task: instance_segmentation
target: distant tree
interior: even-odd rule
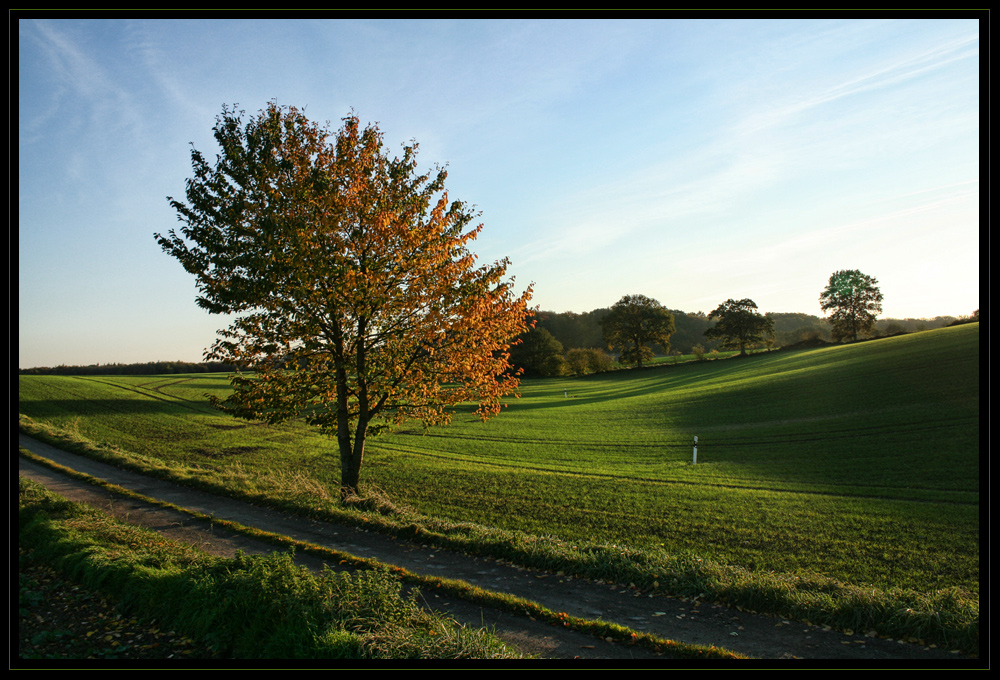
[[[774,318],[771,313],[767,313],[766,316],[770,323],[770,332],[765,333],[763,342],[769,353],[776,343],[776,338],[774,330]]]
[[[587,373],[589,368],[589,360],[587,356],[587,350],[580,348],[573,348],[566,353],[566,366],[569,373],[573,375],[583,375]]]
[[[566,353],[566,365],[570,372],[575,375],[582,375],[610,370],[613,363],[611,357],[601,350],[590,348],[573,348]]]
[[[715,325],[705,331],[705,337],[721,339],[723,348],[732,349],[739,349],[741,355],[745,355],[747,348],[764,341],[765,336],[774,336],[774,319],[758,312],[756,303],[750,299],[734,300],[730,298],[709,314],[707,318],[718,321]]]
[[[619,351],[621,362],[641,367],[644,360],[648,360],[654,356],[648,345],[659,344],[665,353],[670,351],[670,336],[675,330],[673,314],[657,301],[642,295],[626,295],[613,305],[609,314],[604,317],[601,322],[605,341],[610,347]]]
[[[773,312],[768,314],[774,320],[775,330],[775,344],[781,346],[794,344],[808,338],[820,338],[826,340],[830,340],[830,324],[826,319],[819,316],[800,313],[789,313]]]
[[[574,348],[599,348],[604,347],[600,319],[610,310],[604,309],[599,309],[579,314],[571,312],[557,313],[549,311],[537,312],[537,326],[548,330],[563,346],[567,350]]]
[[[981,322],[980,314],[980,310],[976,309],[971,315],[962,315],[957,318],[951,318],[943,325],[950,326],[954,326],[977,322]]]
[[[224,107],[213,131],[221,151],[212,164],[197,149],[192,151],[193,178],[187,181],[186,202],[169,199],[183,225],[179,233],[155,234],[160,247],[197,278],[199,306],[211,313],[234,316],[207,355],[253,370],[232,376],[232,395],[211,402],[237,417],[275,423],[298,417],[336,438],[339,447],[342,499],[357,494],[367,435],[408,419],[431,425],[448,422],[457,403],[473,402],[483,420],[496,414],[519,382],[508,362],[510,342],[528,328],[530,288],[518,296],[506,276],[507,259],[479,266],[469,247],[483,226],[470,226],[477,215],[444,191],[445,170],[417,173],[416,143],[404,146],[400,157],[388,157],[378,126],[361,127],[356,116],[345,117],[338,132],[310,121],[297,109],[272,104],[245,123],[242,113]]]
[[[703,313],[686,313],[680,310],[670,310],[673,315],[676,329],[671,336],[671,348],[679,349],[686,354],[690,353],[694,345],[703,344],[707,350],[713,349],[718,345],[718,341],[707,341],[703,333],[713,324]]]
[[[522,369],[526,376],[556,377],[563,372],[563,346],[547,329],[536,327],[518,337],[520,341],[514,344],[510,350],[510,363],[514,366]]]
[[[822,311],[829,312],[828,320],[831,324],[833,339],[837,341],[848,339],[856,341],[860,336],[870,334],[874,328],[876,317],[882,312],[881,304],[883,297],[877,285],[877,280],[856,270],[841,270],[832,274],[826,287],[819,299]]]

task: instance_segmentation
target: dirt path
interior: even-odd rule
[[[860,635],[847,636],[838,632],[778,618],[744,613],[708,603],[643,594],[626,588],[508,566],[497,562],[410,543],[363,530],[302,519],[138,475],[58,450],[19,433],[19,445],[59,464],[108,481],[148,497],[206,514],[362,557],[371,558],[421,574],[458,579],[491,591],[510,593],[575,617],[613,622],[680,642],[716,646],[762,659],[804,659],[836,661],[838,666],[874,667],[889,662],[921,667],[964,666],[966,659],[946,651]],[[19,457],[19,474],[32,479],[71,500],[90,503],[132,523],[147,526],[175,540],[190,542],[213,554],[230,556],[240,549],[249,553],[273,551],[273,547],[220,529],[184,514],[119,497]],[[448,597],[426,594],[427,605],[444,611],[461,623],[494,628],[499,637],[526,652],[548,658],[575,659],[657,659],[655,655],[639,648],[611,644],[594,637]],[[303,562],[318,568],[319,561],[308,557]]]

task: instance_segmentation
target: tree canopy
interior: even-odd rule
[[[342,496],[357,493],[367,434],[412,418],[429,425],[449,422],[455,404],[474,401],[483,420],[499,412],[505,396],[517,391],[519,378],[508,362],[510,342],[529,327],[531,287],[518,296],[506,275],[507,259],[480,266],[468,248],[484,226],[469,226],[477,215],[444,191],[445,171],[417,172],[417,143],[404,145],[401,156],[389,158],[377,124],[362,128],[356,115],[347,116],[336,133],[309,120],[298,109],[270,104],[254,118],[224,106],[213,130],[221,151],[212,165],[198,150],[192,150],[193,177],[187,181],[186,202],[168,198],[184,226],[156,237],[159,245],[197,279],[197,303],[211,313],[236,315],[205,355],[252,370],[232,376],[233,395],[212,402],[232,415],[271,423],[299,417],[338,438]]]
[[[711,320],[717,320],[716,324],[704,332],[706,337],[721,339],[723,348],[739,349],[741,355],[745,355],[747,348],[764,341],[765,335],[774,333],[774,323],[772,318],[758,312],[756,303],[750,299],[735,300],[729,299],[720,305],[707,316]]]
[[[634,364],[641,367],[644,360],[651,359],[654,355],[649,345],[654,344],[660,345],[665,353],[670,351],[670,336],[675,330],[673,314],[657,301],[643,295],[626,295],[613,305],[610,311],[601,321],[604,337],[609,347],[619,352],[619,360],[624,363]]]
[[[858,340],[860,336],[870,334],[874,329],[877,316],[882,311],[881,304],[883,296],[878,287],[876,279],[857,270],[841,270],[832,274],[826,287],[819,298],[821,309],[829,314],[828,319],[832,327],[832,337],[837,341],[845,339]]]
[[[522,370],[524,377],[551,377],[561,375],[563,368],[563,346],[547,329],[536,327],[519,336],[517,343],[510,350],[510,361],[512,365]]]

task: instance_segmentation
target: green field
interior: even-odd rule
[[[850,584],[929,591],[955,586],[979,598],[979,327],[977,323],[851,345],[766,353],[743,359],[687,363],[585,377],[523,381],[521,393],[498,418],[483,424],[468,411],[457,414],[451,426],[422,431],[418,426],[370,440],[361,483],[379,486],[394,500],[428,516],[575,541],[590,541],[700,557],[762,573],[818,574]],[[238,492],[279,498],[309,511],[335,506],[339,474],[335,442],[298,424],[274,426],[233,420],[210,409],[205,393],[222,394],[229,388],[224,375],[19,377],[20,414],[118,450],[123,457],[146,466],[182,470],[187,478],[228,485]],[[692,465],[693,437],[698,436],[698,465]]]

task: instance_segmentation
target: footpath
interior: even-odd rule
[[[773,667],[917,667],[963,667],[968,660],[949,651],[837,631],[775,617],[755,615],[700,601],[648,595],[629,588],[516,567],[494,561],[409,542],[362,529],[304,519],[136,474],[68,453],[19,433],[19,446],[60,465],[106,481],[143,496],[206,515],[409,570],[417,574],[459,580],[490,591],[512,594],[574,617],[611,622],[677,642],[719,647],[760,659],[784,660]],[[231,557],[238,549],[248,553],[274,552],[275,546],[227,531],[191,515],[114,494],[19,456],[19,475],[33,480],[70,500],[91,504],[125,521],[152,529],[168,538],[193,544],[213,554]],[[423,593],[426,606],[444,612],[464,625],[489,628],[507,643],[527,653],[550,659],[629,659],[642,666],[694,666],[698,663],[666,660],[643,648],[611,643],[597,637],[463,601],[455,597]],[[296,559],[312,569],[323,566],[319,559],[297,554]]]

